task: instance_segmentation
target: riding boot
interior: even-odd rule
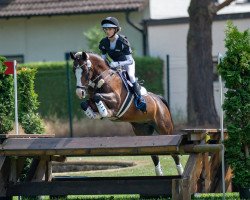
[[[133,86],[133,91],[136,96],[140,99],[141,99],[141,94],[139,86],[136,81],[135,83],[134,81]]]
[[[140,110],[145,113],[146,111],[146,103],[144,99],[141,95],[141,92],[138,84],[136,82],[134,83],[133,84],[133,90],[135,97],[134,101],[135,103],[136,108]]]

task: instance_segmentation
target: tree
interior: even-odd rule
[[[213,72],[212,49],[212,25],[213,19],[217,12],[226,6],[228,6],[233,0],[225,0],[222,4],[217,4],[212,0],[191,0],[191,2],[188,10],[190,18],[189,25],[189,29],[187,39],[187,48],[188,70],[188,121],[189,125],[199,126],[210,125],[218,125],[218,116],[216,112],[213,93]]]

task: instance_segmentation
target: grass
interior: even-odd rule
[[[70,161],[78,159],[82,161],[108,161],[106,160],[112,161],[116,161],[133,162],[137,165],[131,167],[116,169],[107,170],[95,171],[73,172],[71,173],[63,173],[63,175],[78,176],[100,177],[123,176],[153,176],[155,175],[154,166],[150,156],[131,156],[117,157],[113,156],[111,157],[95,157],[73,158],[68,158],[69,162]],[[177,173],[174,162],[171,156],[160,156],[160,161],[164,170],[164,175],[177,175]],[[181,156],[181,161],[184,166],[186,162],[188,157],[186,156]],[[56,174],[54,175],[58,175],[60,174]]]

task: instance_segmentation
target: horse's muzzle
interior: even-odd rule
[[[85,98],[86,96],[86,90],[81,88],[77,88],[76,91],[76,95],[81,99]]]

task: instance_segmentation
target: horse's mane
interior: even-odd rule
[[[99,65],[103,66],[108,67],[107,63],[103,60],[101,56],[94,52],[88,51],[82,51],[88,54],[90,56],[96,61],[97,61],[98,65]],[[78,57],[82,56],[82,52],[78,52],[74,55],[77,57]]]
[[[101,59],[102,59],[101,56],[94,52],[90,51],[83,51],[84,52],[88,54],[94,55],[93,56],[98,58]],[[74,55],[77,56],[81,56],[82,55],[82,50],[81,52],[78,52]]]

